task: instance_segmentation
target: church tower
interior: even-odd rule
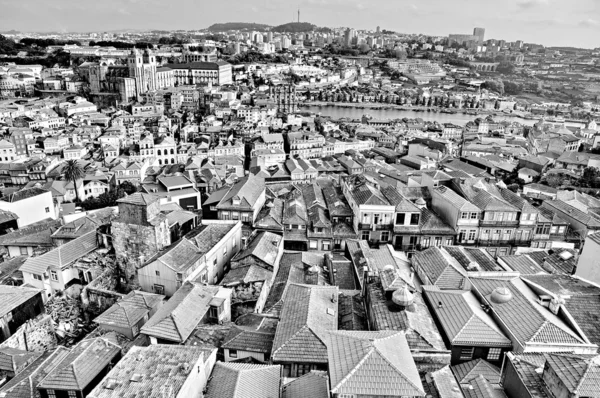
[[[157,67],[156,57],[151,50],[146,50],[142,53],[137,49],[133,49],[127,60],[129,71],[129,77],[135,79],[136,91],[136,95],[139,99],[140,95],[157,89],[157,85],[156,71]]]

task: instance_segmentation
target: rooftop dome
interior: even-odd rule
[[[502,304],[507,302],[511,300],[513,296],[511,292],[508,288],[504,287],[499,287],[495,289],[494,289],[492,293],[491,292],[490,300],[494,303],[498,304]]]
[[[395,291],[392,295],[392,301],[397,305],[401,307],[407,307],[413,304],[414,300],[414,296],[409,290],[407,285],[404,285],[403,287]]]
[[[388,264],[383,267],[383,271],[394,271],[395,269],[394,265]]]
[[[416,205],[426,205],[426,201],[422,198],[418,198],[415,202]]]
[[[308,273],[313,274],[318,274],[319,272],[319,267],[317,265],[313,265],[308,269]]]

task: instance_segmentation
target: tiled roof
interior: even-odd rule
[[[178,396],[181,389],[188,379],[193,378],[197,371],[193,366],[203,358],[205,363],[209,354],[206,349],[191,346],[165,345],[158,344],[145,347],[132,347],[128,353],[117,363],[103,379],[89,394],[88,398],[144,398],[168,396]]]
[[[402,331],[406,332],[406,336],[408,343],[412,350],[423,350],[446,351],[446,347],[428,308],[419,292],[414,292],[414,305],[409,307],[402,311],[398,311],[397,307],[391,300],[387,300],[384,294],[380,284],[376,283],[366,284],[371,325],[372,330],[389,330]]]
[[[217,206],[220,208],[228,208],[233,207],[237,208],[242,207],[250,207],[254,206],[256,202],[265,189],[264,181],[265,180],[257,177],[249,176],[241,179],[233,185],[221,200]],[[235,198],[240,200],[240,205],[233,205],[233,199]]]
[[[36,187],[26,188],[16,192],[10,194],[1,198],[0,199],[7,202],[15,202],[23,200],[40,195],[47,193],[48,191],[44,189]]]
[[[53,267],[60,268],[69,265],[97,248],[98,246],[96,231],[93,230],[80,237],[66,243],[48,252],[36,257],[32,257],[27,260],[20,269],[23,272],[27,272],[40,275],[47,271],[48,267]]]
[[[51,236],[54,231],[61,226],[61,220],[46,219],[36,223],[30,224],[15,231],[0,236],[0,245],[5,246],[42,246],[46,247],[53,246],[53,242]]]
[[[195,265],[202,257],[204,255],[194,244],[184,237],[158,253],[147,261],[146,265],[156,262],[160,263],[178,273],[183,273],[187,270]]]
[[[4,316],[35,296],[41,293],[40,289],[22,286],[16,286],[0,285],[0,317]]]
[[[218,293],[221,288],[217,286],[208,286],[197,283],[189,282],[185,282],[175,293],[146,323],[142,328],[141,332],[147,335],[159,338],[182,343],[187,339],[208,311],[210,302],[214,296]]]
[[[284,252],[281,258],[278,271],[276,275],[264,307],[267,310],[269,310],[279,303],[283,297],[286,290],[289,284],[296,283],[301,284],[305,282],[304,277],[304,268],[302,262],[302,253],[288,252]]]
[[[23,367],[33,362],[38,359],[41,353],[37,352],[32,352],[9,347],[0,348],[0,370],[9,372],[18,373],[23,369]]]
[[[523,275],[529,275],[543,273],[547,272],[539,265],[528,256],[526,255],[510,255],[508,256],[502,256],[497,259],[501,260],[513,270],[519,272]]]
[[[507,356],[516,372],[517,376],[523,384],[532,398],[545,398],[549,396],[546,394],[547,388],[542,378],[542,372],[538,372],[538,369],[543,369],[546,360],[544,354],[523,354],[515,355],[512,353],[507,353]]]
[[[200,253],[205,254],[209,251],[223,239],[238,223],[220,223],[218,224],[212,224],[202,225],[190,232],[184,237],[196,245]]]
[[[554,344],[584,344],[583,340],[561,320],[546,308],[537,303],[537,296],[518,278],[508,280],[488,278],[478,278],[472,277],[471,283],[492,309],[508,330],[522,345],[531,342]],[[512,298],[507,302],[500,304],[490,300],[490,296],[494,289],[501,287],[507,288],[511,292]]]
[[[292,284],[287,287],[281,312],[280,321],[277,329],[273,346],[272,357],[274,361],[279,361],[307,363],[327,363],[327,350],[324,339],[327,331],[337,329],[338,313],[338,287]]]
[[[451,260],[449,260],[439,247],[432,247],[414,254],[412,259],[413,265],[417,271],[421,270],[430,279],[431,283],[442,289],[461,290],[465,283],[466,277],[461,267],[460,272],[457,266],[451,264]]]
[[[275,267],[275,263],[280,246],[283,240],[281,236],[271,232],[266,231],[264,232],[259,232],[249,244],[247,248],[236,255],[232,260],[232,262],[237,262],[243,264],[254,261],[254,259],[257,259],[271,267]]]
[[[356,280],[356,271],[353,263],[349,260],[340,256],[334,254],[332,261],[332,268],[331,272],[333,272],[335,276],[335,284],[341,289],[353,290],[358,288],[358,284]]]
[[[280,198],[275,198],[265,205],[261,210],[254,224],[255,228],[263,228],[272,229],[283,230],[283,212],[284,202]]]
[[[543,266],[545,262],[547,266],[553,267],[556,272],[568,275],[572,275],[577,263],[577,258],[574,254],[574,251],[569,249],[558,248],[553,250],[552,255],[544,251],[537,251],[528,253],[527,256],[531,259],[535,261],[538,265]],[[566,256],[565,251],[571,255],[566,260],[562,257]]]
[[[229,333],[222,343],[221,348],[263,353],[269,356],[273,345],[274,333],[252,330],[236,326],[234,326],[230,329]]]
[[[5,393],[4,398],[27,398],[40,397],[37,388],[38,383],[51,371],[70,353],[70,350],[62,346],[58,346],[53,352],[46,351],[12,379],[5,384],[0,389],[0,393]]]
[[[313,370],[301,376],[284,385],[282,389],[282,398],[330,398],[329,389],[329,383],[328,372]]]
[[[136,205],[145,206],[155,202],[159,200],[159,196],[147,193],[136,192],[130,195],[124,197],[116,201],[119,203],[131,204]]]
[[[331,390],[332,394],[348,394],[372,396],[426,396],[416,366],[411,359],[411,354],[404,333],[392,331],[366,332],[337,331],[328,333],[328,353]]]
[[[499,384],[500,380],[500,369],[488,362],[482,359],[476,359],[471,361],[465,362],[451,367],[453,373],[455,374],[456,378],[460,384],[465,384],[469,383],[480,375],[484,376],[490,383]]]
[[[593,296],[585,295],[577,295],[567,299],[566,301],[565,308],[572,317],[591,343],[600,345],[600,323],[600,295]]]
[[[546,290],[549,294],[567,296],[571,298],[579,296],[596,296],[600,295],[600,287],[599,287],[584,280],[566,275],[558,274],[545,274],[541,275],[526,275],[521,278],[528,284]]]
[[[232,285],[236,285],[240,283],[250,283],[260,281],[271,281],[273,273],[265,268],[252,264],[253,265],[242,266],[231,269],[224,277],[220,284],[224,286]]]
[[[364,300],[359,290],[340,290],[338,298],[339,302],[338,307],[338,326],[339,330],[368,330],[367,320]]]
[[[506,347],[511,347],[512,343],[502,332],[491,317],[481,309],[480,304],[471,292],[451,292],[443,291],[425,290],[425,294],[431,304],[432,312],[436,314],[438,320],[448,339],[452,345],[463,346]]]
[[[391,206],[387,200],[378,189],[375,188],[366,183],[364,183],[353,188],[350,188],[350,192],[355,202],[359,205],[387,205]]]
[[[101,338],[83,340],[73,347],[68,355],[39,383],[38,387],[45,389],[77,390],[82,391],[93,381],[108,364],[114,361],[121,351],[121,347],[108,340]]]
[[[576,396],[587,397],[597,396],[600,391],[600,366],[595,361],[588,359],[584,359],[580,357],[566,354],[548,354],[546,357],[548,365],[556,374],[570,393]]]
[[[385,196],[389,203],[395,206],[395,212],[410,212],[419,213],[422,211],[410,201],[402,196],[397,190],[389,186],[388,186],[381,189],[381,193]]]
[[[217,362],[211,375],[206,394],[203,397],[208,398],[266,398],[271,397],[275,398],[280,396],[280,386],[281,366],[277,365],[263,365],[227,362]]]
[[[353,216],[352,210],[348,204],[340,188],[332,186],[327,186],[323,188],[323,194],[331,217],[338,216]]]
[[[95,323],[125,328],[130,328],[136,324],[154,308],[159,302],[163,300],[165,296],[156,294],[139,291],[132,291],[122,299],[110,307],[104,312],[94,319]]]
[[[434,188],[433,192],[440,195],[446,201],[452,204],[454,207],[463,211],[479,212],[480,210],[477,206],[473,204],[461,196],[451,189],[445,186],[439,186],[441,187]]]
[[[463,391],[466,398],[506,398],[506,394],[505,394],[503,389],[493,385],[486,379],[481,375],[471,381],[467,387],[463,387]]]
[[[421,212],[419,227],[422,234],[450,235],[456,235],[456,231],[449,225],[442,220],[434,211],[424,208]]]

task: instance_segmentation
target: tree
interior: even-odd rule
[[[66,179],[73,182],[76,196],[76,202],[80,201],[78,194],[77,185],[77,180],[83,178],[85,174],[84,170],[79,163],[75,160],[68,160],[63,168],[63,172]]]

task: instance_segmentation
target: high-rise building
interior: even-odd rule
[[[377,26],[376,31],[377,34],[380,34],[381,31],[380,26]]]
[[[127,60],[129,71],[129,77],[135,79],[136,89],[136,95],[139,96],[141,94],[157,89],[156,78],[157,63],[155,55],[150,50],[145,50],[143,53],[136,49],[134,49],[128,57]]]
[[[483,28],[475,27],[473,31],[473,36],[475,36],[479,39],[477,40],[480,44],[481,43],[484,41],[485,33],[485,29]]]
[[[355,35],[355,33],[354,29],[350,28],[348,28],[345,33],[344,40],[344,44],[349,47],[352,45],[352,42]]]

